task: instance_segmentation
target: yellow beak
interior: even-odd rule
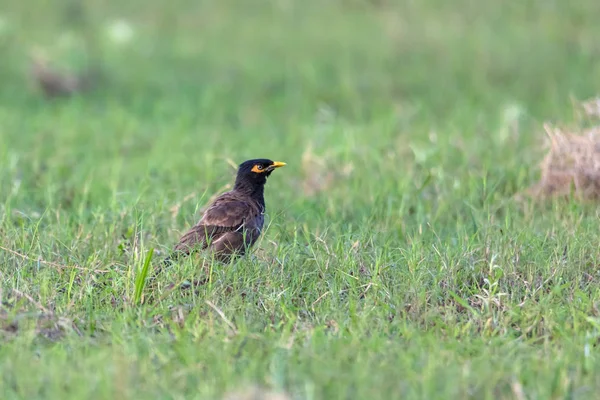
[[[277,168],[285,166],[287,164],[284,162],[274,161],[272,165],[273,168]]]

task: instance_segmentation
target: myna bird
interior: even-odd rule
[[[172,254],[165,259],[165,264],[169,265],[173,259],[188,255],[193,251],[206,249],[213,253],[216,259],[225,263],[229,262],[234,255],[243,255],[256,242],[260,235],[264,224],[265,203],[264,196],[264,186],[269,176],[275,169],[286,165],[286,163],[264,159],[254,159],[246,161],[239,165],[237,175],[233,189],[217,197],[211,205],[207,208],[199,222],[183,235],[176,245]]]
[[[84,72],[78,74],[62,72],[51,67],[46,57],[40,51],[33,51],[31,54],[31,73],[35,82],[40,88],[47,98],[66,97],[82,92],[90,90],[95,82],[99,77],[99,71],[90,68]]]

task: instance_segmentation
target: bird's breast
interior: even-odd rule
[[[255,219],[255,227],[259,232],[262,231],[263,225],[264,227],[264,223],[265,217],[264,219],[264,214],[260,213]]]

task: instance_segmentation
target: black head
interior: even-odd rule
[[[274,161],[267,159],[254,159],[243,162],[239,165],[235,187],[244,186],[261,186],[265,184],[267,178],[272,172],[274,169],[287,165],[283,162]]]

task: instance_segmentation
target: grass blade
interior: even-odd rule
[[[151,262],[154,250],[154,248],[151,248],[148,253],[146,257],[143,265],[141,271],[136,275],[135,284],[135,288],[134,303],[136,304],[140,303],[143,291]]]

